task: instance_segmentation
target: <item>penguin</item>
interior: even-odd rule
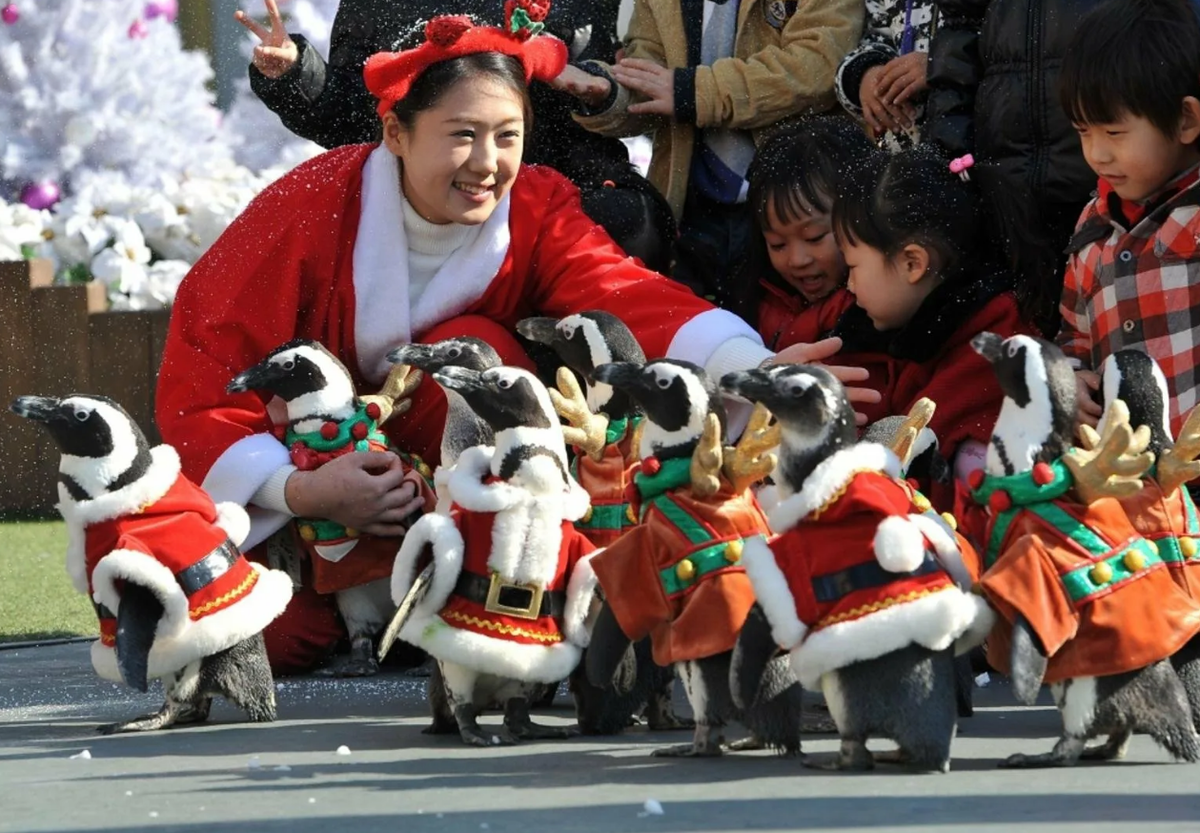
[[[147,692],[150,678],[162,681],[166,700],[157,712],[98,728],[104,734],[148,731],[207,721],[213,696],[224,697],[258,723],[276,719],[274,685],[261,630],[284,610],[293,593],[289,576],[246,561],[237,548],[250,526],[244,510],[232,504],[214,505],[208,495],[181,475],[178,454],[167,444],[151,448],[139,426],[120,405],[107,397],[74,394],[65,397],[19,396],[9,410],[44,427],[61,451],[58,480],[59,508],[68,528],[67,569],[77,590],[91,596],[100,622],[101,637],[92,646],[92,663],[99,676]]]
[[[642,415],[636,401],[625,392],[595,380],[591,375],[596,367],[613,362],[646,363],[645,354],[633,334],[619,317],[603,311],[585,311],[559,319],[541,317],[524,319],[517,324],[517,332],[528,340],[551,347],[563,364],[583,380],[587,406],[592,413],[603,414],[611,424],[624,423],[632,426]],[[648,638],[633,647],[632,684],[627,678],[628,691],[621,692],[611,683],[603,688],[592,686],[587,679],[585,658],[569,681],[582,734],[614,734],[629,725],[631,713],[643,711],[650,730],[690,729],[694,723],[675,715],[672,693],[674,686],[674,669],[658,667],[653,661]]]
[[[352,377],[345,365],[320,343],[306,339],[294,339],[274,349],[260,362],[237,375],[228,385],[227,392],[236,393],[254,390],[278,396],[286,405],[289,434],[302,435],[319,432],[328,424],[338,425],[354,419],[363,404],[355,389]],[[351,586],[340,586],[334,593],[336,604],[346,626],[351,647],[349,653],[338,657],[317,673],[324,676],[345,677],[373,676],[380,669],[374,650],[375,641],[395,611],[390,594],[389,578],[385,576]],[[373,549],[392,546],[386,539],[358,539],[348,532],[328,545],[312,542],[314,567],[318,558],[326,558],[327,563],[342,566],[347,555],[365,544]],[[386,448],[386,438],[381,436],[373,448]]]
[[[522,369],[502,366],[482,371],[447,365],[432,375],[439,385],[456,393],[494,432],[494,447],[474,447],[460,454],[447,486],[454,510],[423,516],[407,534],[396,561],[392,584],[393,598],[413,611],[399,630],[400,637],[424,649],[437,661],[437,672],[430,677],[428,696],[433,718],[428,734],[457,730],[465,744],[483,747],[526,740],[568,737],[577,730],[533,724],[528,706],[544,684],[568,677],[588,640],[585,624],[595,585],[588,563],[592,546],[570,524],[587,510],[587,495],[569,476],[564,440],[549,394],[536,376]],[[476,720],[480,712],[496,702],[504,704],[504,726],[498,734],[485,733]],[[432,548],[428,581],[416,575],[416,566]],[[520,603],[526,606],[519,612],[509,610]]]
[[[755,698],[760,667],[782,646],[790,651],[793,665],[804,685],[819,685],[842,738],[839,756],[830,768],[866,770],[879,761],[903,764],[922,771],[948,772],[956,721],[955,642],[969,633],[982,607],[956,585],[950,573],[961,568],[961,556],[951,535],[922,511],[899,476],[899,460],[883,445],[858,442],[853,410],[840,382],[824,368],[790,365],[727,374],[720,383],[724,392],[767,406],[782,428],[776,479],[782,499],[769,515],[777,537],[769,544],[747,548],[744,558],[760,604],[735,647],[730,683],[741,703]],[[869,737],[887,737],[898,743],[898,751],[873,755],[865,746]],[[824,548],[824,535],[852,551]],[[880,593],[873,612],[857,607]]]
[[[1186,691],[1168,657],[1137,669],[1109,675],[1067,678],[1051,684],[1051,692],[1064,720],[1063,734],[1051,752],[1036,755],[1014,754],[1000,764],[1005,768],[1070,766],[1079,760],[1110,760],[1122,757],[1134,732],[1145,732],[1177,759],[1200,761],[1200,745]],[[1010,477],[1058,462],[1072,446],[1077,405],[1075,376],[1061,349],[1042,339],[1022,335],[1004,338],[986,331],[973,338],[972,347],[993,367],[1005,397],[988,447],[985,472],[994,477]],[[1013,692],[1022,703],[1034,704],[1049,666],[1048,654],[1032,624],[1018,611],[1013,618],[1010,657]],[[1107,742],[1089,749],[1086,741],[1107,734]],[[984,589],[988,590],[988,574],[984,575]],[[1082,628],[1075,639],[1087,637]]]
[[[725,751],[768,746],[788,755],[800,754],[802,691],[784,656],[763,665],[760,697],[739,708],[730,691],[730,664],[739,621],[734,624],[741,586],[714,583],[729,576],[744,582],[744,572],[722,576],[719,568],[712,580],[710,603],[696,590],[698,610],[652,613],[676,617],[650,631],[656,655],[677,653],[686,658],[675,661],[675,674],[681,679],[696,724],[692,743],[656,749],[654,756],[717,756]],[[720,394],[705,370],[689,362],[661,359],[640,365],[630,362],[607,363],[593,369],[592,379],[630,396],[645,413],[638,449],[644,475],[689,462],[694,468],[703,437],[715,421],[718,444],[725,431],[725,411]],[[632,639],[623,631],[616,608],[627,603],[610,595],[596,620],[585,667],[591,684],[608,687],[623,662]],[[726,551],[736,562],[750,527],[766,532],[765,519],[752,496],[724,492],[726,503],[714,506],[692,489],[692,512],[703,514],[718,541],[737,535],[736,549]],[[647,569],[630,570],[659,581],[660,558],[677,561],[671,552],[662,552],[661,538],[649,538],[646,552],[634,535],[648,534],[647,513],[643,513],[643,523],[596,557],[595,569],[604,583],[604,556],[612,556],[611,584],[626,587],[621,562],[645,557]],[[729,647],[709,655],[689,656],[687,641],[697,637],[692,629],[704,614],[705,604],[714,604],[729,621],[727,626],[711,623],[709,637],[720,627],[731,627]],[[751,733],[749,737],[725,746],[722,729],[729,720],[740,720]],[[683,489],[666,492],[678,506]],[[677,574],[682,562],[661,572]],[[634,620],[641,612],[635,608],[626,615]],[[747,521],[748,512],[762,521]],[[750,588],[745,586],[745,598],[750,599]]]
[[[1150,439],[1147,448],[1159,463],[1176,446],[1169,419],[1169,391],[1165,376],[1155,360],[1142,351],[1126,349],[1113,353],[1102,362],[1100,369],[1102,402],[1106,410],[1097,429],[1102,432],[1110,403],[1118,398],[1128,406],[1130,426],[1148,426]],[[1159,520],[1163,512],[1174,510],[1177,518],[1184,517],[1168,531],[1175,534],[1158,537],[1159,548],[1166,547],[1181,560],[1168,564],[1177,583],[1195,599],[1197,580],[1200,576],[1200,558],[1182,551],[1178,539],[1180,535],[1196,536],[1196,510],[1186,483],[1178,487],[1178,495],[1165,495],[1156,482],[1144,488],[1153,502],[1147,517],[1148,522]],[[1171,657],[1171,663],[1185,688],[1196,726],[1200,731],[1200,636],[1196,636]],[[1138,517],[1143,509],[1136,500],[1125,502],[1127,512],[1139,528]]]
[[[390,362],[415,367],[431,375],[445,367],[456,366],[481,372],[502,365],[502,359],[491,346],[482,340],[474,337],[454,337],[431,344],[408,344],[392,350],[387,357]],[[462,451],[470,447],[493,444],[493,432],[490,425],[476,414],[457,391],[445,388],[448,405],[447,418],[441,441],[440,466],[447,470],[451,469]]]

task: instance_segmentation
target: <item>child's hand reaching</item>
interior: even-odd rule
[[[1096,402],[1093,396],[1100,389],[1101,379],[1095,372],[1088,370],[1079,370],[1075,372],[1077,393],[1077,422],[1095,428],[1103,411],[1101,405]]]
[[[799,343],[785,348],[763,363],[763,366],[777,364],[820,364],[844,384],[847,396],[851,403],[877,403],[881,401],[881,394],[873,389],[854,386],[853,382],[863,382],[869,379],[869,371],[860,367],[833,365],[825,365],[821,360],[830,358],[842,348],[842,339],[834,337],[825,339],[811,344]],[[859,425],[864,425],[867,420],[865,415],[856,412],[856,420]]]

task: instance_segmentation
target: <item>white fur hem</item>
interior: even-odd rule
[[[777,645],[786,650],[793,650],[805,636],[806,628],[797,615],[794,598],[769,546],[764,539],[755,537],[745,543],[742,555],[742,563],[753,586],[757,602],[762,608],[772,628],[772,635]]]
[[[855,620],[839,623],[808,634],[802,644],[791,653],[791,666],[805,688],[815,689],[823,673],[855,663],[879,657],[915,643],[935,651],[949,648],[956,639],[973,627],[981,612],[979,598],[952,587],[903,604],[899,604]]]
[[[251,562],[250,566],[259,573],[258,580],[248,595],[230,607],[193,622],[184,614],[186,626],[174,636],[164,636],[161,625],[148,659],[148,677],[155,678],[171,674],[193,662],[231,647],[261,631],[284,610],[292,595],[292,581],[286,573]],[[116,651],[97,640],[90,649],[94,669],[102,678],[116,682],[122,682],[116,660]],[[117,607],[109,605],[110,609],[117,613]]]
[[[553,683],[565,679],[577,665],[582,654],[581,646],[568,640],[549,646],[516,643],[452,627],[435,614],[431,616],[412,616],[401,631],[401,638],[420,647],[439,660],[455,663],[482,673],[529,682]]]
[[[464,553],[464,542],[452,518],[448,515],[430,514],[421,517],[405,535],[393,566],[391,581],[392,600],[398,607],[407,596],[415,580],[417,561],[425,551],[427,545],[431,547],[434,570],[431,585],[411,615],[433,615],[442,609],[453,591],[462,568]]]
[[[579,560],[574,567],[568,582],[563,619],[563,633],[567,640],[586,649],[590,641],[590,633],[587,626],[587,621],[598,582],[591,563],[595,552]]]
[[[189,625],[188,600],[170,570],[151,556],[136,550],[116,549],[101,558],[92,573],[93,599],[108,608],[114,614],[118,613],[121,597],[115,582],[122,580],[133,582],[152,592],[163,606],[163,613],[156,631],[156,640],[178,637]]]
[[[246,510],[239,504],[226,501],[216,504],[217,516],[216,525],[225,531],[235,546],[240,547],[249,533],[251,522]]]
[[[211,466],[201,485],[215,502],[231,502],[247,508],[256,493],[280,468],[292,465],[288,449],[271,433],[258,433],[242,438],[227,448]],[[264,507],[251,507],[254,511],[248,511],[250,528],[241,546],[248,549],[258,544],[287,523],[291,515]]]
[[[873,542],[874,557],[883,569],[895,573],[907,573],[917,569],[925,559],[926,549],[926,540],[921,528],[913,522],[911,516],[895,516],[886,517],[877,527]]]
[[[876,471],[891,477],[899,477],[900,468],[899,461],[894,452],[880,444],[863,442],[837,452],[818,465],[806,480],[802,490],[780,501],[769,514],[770,527],[777,532],[782,532],[794,526],[814,511],[824,505],[859,471]]]

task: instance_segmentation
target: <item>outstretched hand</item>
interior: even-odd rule
[[[873,389],[854,386],[850,383],[867,381],[870,375],[865,368],[851,366],[825,365],[822,361],[835,355],[842,348],[842,339],[834,337],[809,344],[801,343],[787,347],[765,362],[764,366],[779,364],[816,364],[822,366],[844,384],[847,396],[852,403],[866,403],[873,404],[881,401],[881,394]],[[866,415],[856,412],[856,421],[860,426],[867,423]]]
[[[382,536],[403,536],[409,516],[422,506],[422,500],[414,484],[406,477],[399,457],[391,452],[356,452],[337,457],[315,470],[294,472],[288,479],[285,490],[287,504],[297,516],[328,519],[364,533]]]
[[[611,92],[611,83],[605,78],[588,73],[577,67],[568,64],[559,75],[548,83],[552,88],[569,94],[592,106],[598,105],[604,102]]]
[[[235,11],[235,19],[260,39],[260,44],[253,49],[252,64],[265,76],[272,79],[279,78],[295,65],[299,57],[298,47],[288,34],[281,18],[276,0],[266,0],[266,7],[270,20],[270,28],[266,29],[241,10]]]
[[[670,118],[675,114],[674,82],[675,74],[673,70],[648,60],[628,58],[620,61],[611,68],[613,76],[619,84],[643,96],[646,100],[629,105],[628,109],[630,113],[638,115],[658,115]]]

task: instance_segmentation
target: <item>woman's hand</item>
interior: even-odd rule
[[[235,19],[260,39],[260,44],[253,49],[252,64],[265,76],[272,79],[279,78],[293,67],[299,58],[298,47],[287,33],[279,12],[276,0],[266,0],[266,6],[270,19],[270,30],[264,28],[240,10],[235,12]]]
[[[285,499],[296,516],[328,519],[363,533],[380,536],[402,536],[406,530],[405,520],[423,505],[413,483],[406,481],[400,458],[393,453],[372,451],[346,454],[335,458],[314,471],[296,471],[288,478],[285,488]]]
[[[910,118],[910,114],[904,106],[893,106],[880,96],[880,80],[888,64],[872,67],[864,74],[860,85],[859,98],[864,118],[873,135],[877,136],[888,130],[901,130]]]
[[[877,390],[853,386],[849,383],[866,381],[869,377],[868,371],[862,367],[827,365],[823,365],[822,360],[831,357],[841,349],[843,341],[839,338],[829,338],[810,344],[795,344],[784,349],[762,364],[766,366],[780,364],[819,364],[842,382],[849,400],[853,403],[866,403],[873,404],[881,401],[881,395]],[[866,416],[856,412],[856,420],[859,425],[865,424],[867,420]]]
[[[877,93],[882,101],[892,108],[906,106],[911,124],[912,107],[905,104],[910,98],[927,89],[928,54],[921,52],[911,52],[893,59],[885,65],[878,79]]]
[[[611,82],[606,78],[590,74],[575,66],[568,64],[558,76],[548,83],[552,88],[569,94],[581,100],[586,104],[594,106],[601,104],[607,99],[611,91]]]
[[[673,118],[675,113],[674,86],[675,71],[645,59],[623,59],[612,68],[613,77],[623,86],[643,96],[647,100],[629,105],[629,113],[637,115],[657,115]]]
[[[1088,370],[1077,370],[1075,373],[1077,393],[1077,423],[1096,428],[1103,411],[1102,407],[1093,399],[1093,394],[1100,389],[1101,379],[1095,372]]]

